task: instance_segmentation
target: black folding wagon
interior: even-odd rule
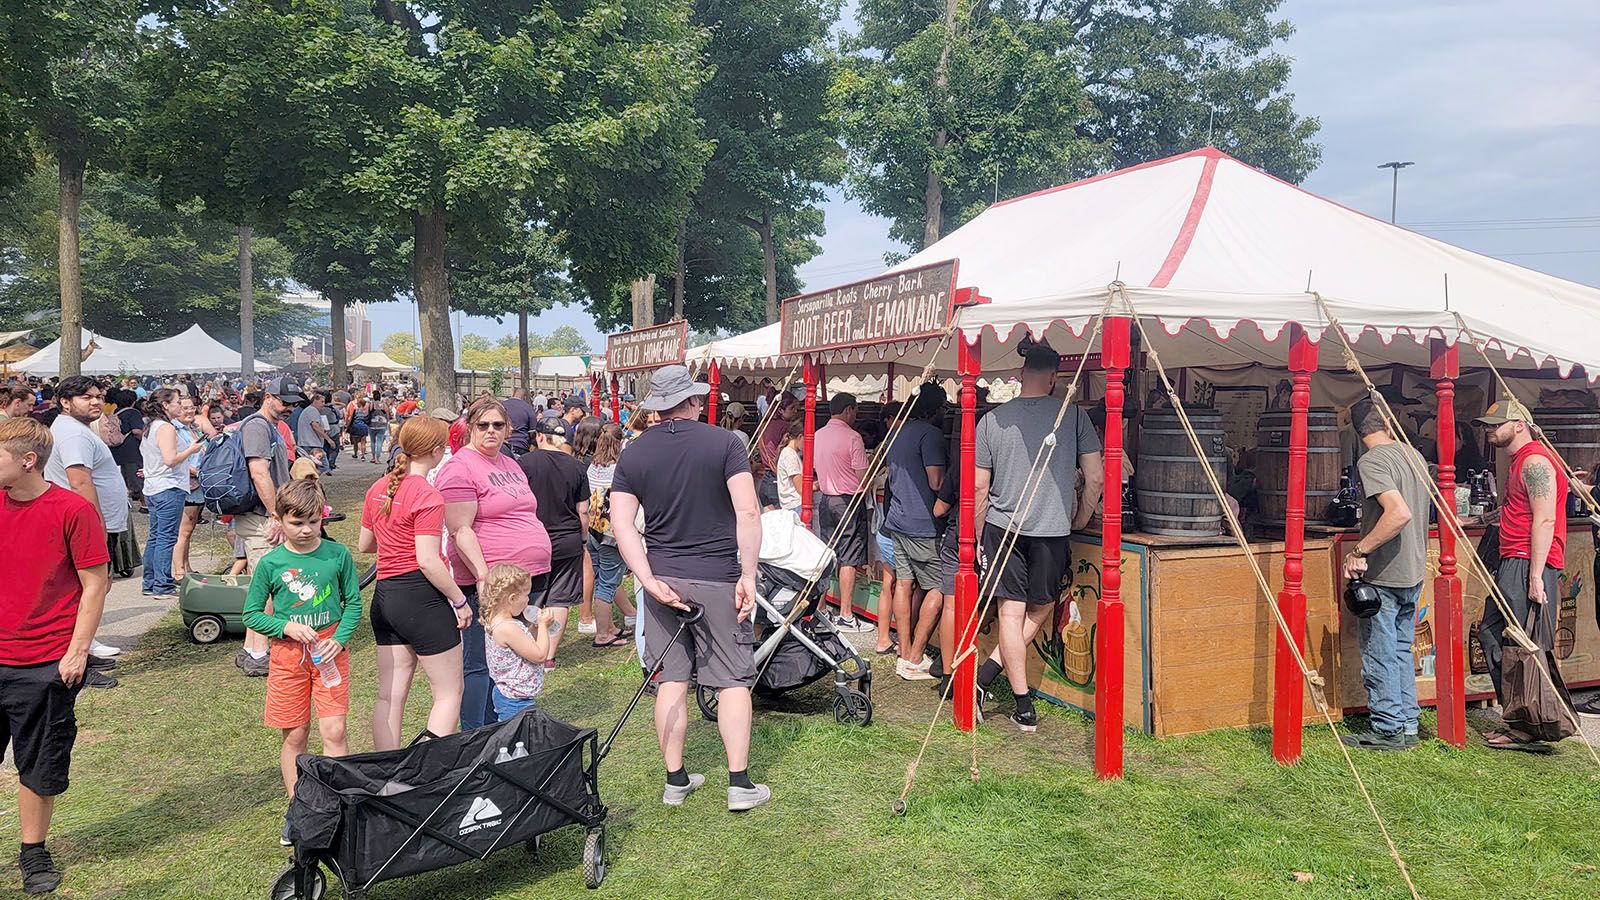
[[[606,808],[599,798],[598,768],[655,674],[650,673],[605,740],[600,741],[595,730],[565,723],[534,707],[508,720],[454,735],[415,741],[407,748],[339,757],[304,754],[297,759],[298,783],[287,814],[294,859],[271,886],[271,900],[322,900],[327,890],[325,867],[339,879],[346,900],[359,900],[376,883],[485,858],[499,850],[520,845],[537,857],[541,835],[572,824],[584,828],[583,875],[588,888],[598,888],[606,875]],[[667,648],[679,641],[684,627],[701,615],[698,609],[684,615]]]

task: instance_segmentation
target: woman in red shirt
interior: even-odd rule
[[[372,724],[375,750],[400,748],[405,706],[418,662],[428,679],[433,700],[426,731],[437,737],[456,732],[463,693],[463,653],[461,633],[472,621],[465,596],[448,569],[442,553],[444,501],[425,475],[441,461],[447,448],[449,425],[430,416],[407,419],[397,435],[399,449],[392,470],[372,485],[365,497],[357,550],[378,553],[378,576],[370,617],[377,644],[379,683]]]

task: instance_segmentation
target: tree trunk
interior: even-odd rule
[[[634,328],[644,328],[655,324],[654,305],[654,293],[656,277],[653,273],[635,280],[631,286],[631,293]]]
[[[253,263],[252,244],[253,230],[251,226],[239,225],[236,229],[238,244],[240,308],[240,338],[241,378],[248,379],[254,375],[255,346],[253,328]]]
[[[81,286],[79,218],[84,184],[85,161],[64,152],[58,155],[59,198],[58,209],[58,259],[61,329],[58,375],[62,378],[81,374],[83,309]]]
[[[521,385],[524,390],[532,391],[531,378],[530,351],[528,323],[528,312],[519,310],[518,317],[518,333]]]
[[[454,365],[454,342],[450,325],[450,298],[445,260],[445,245],[447,229],[445,208],[441,202],[414,215],[414,289],[419,310],[423,382],[429,408],[442,406],[457,411]]]
[[[331,368],[330,377],[334,387],[345,387],[349,382],[346,344],[347,334],[345,317],[346,301],[341,297],[331,293],[326,296],[329,302],[331,326]]]
[[[686,233],[687,219],[679,225],[676,247],[676,260],[673,296],[673,310],[672,321],[682,320],[683,316],[686,270]]]
[[[932,136],[925,194],[925,225],[923,243],[923,249],[938,241],[942,235],[942,213],[943,193],[942,176],[939,169],[949,137],[944,127],[936,125]],[[944,110],[948,103],[948,91],[951,45],[955,38],[955,24],[958,0],[945,0],[944,21],[944,42],[935,68],[933,102],[936,122],[944,120]]]
[[[765,281],[767,322],[770,324],[778,320],[777,269],[772,215],[770,210],[764,210],[759,232],[763,257],[763,276]]]

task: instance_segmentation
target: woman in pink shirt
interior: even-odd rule
[[[437,737],[456,732],[463,692],[463,658],[460,632],[472,622],[463,590],[456,584],[441,552],[445,504],[439,492],[427,481],[426,474],[439,463],[447,448],[448,424],[430,417],[415,417],[402,425],[393,469],[375,482],[366,493],[357,550],[378,555],[378,576],[370,615],[377,646],[379,685],[372,720],[374,749],[382,751],[400,748],[405,705],[419,662],[429,683],[432,702],[426,731]]]
[[[506,411],[499,401],[487,396],[469,406],[466,416],[466,443],[441,468],[434,482],[445,503],[444,522],[450,539],[448,557],[454,578],[471,607],[473,624],[463,634],[464,693],[460,719],[462,731],[495,721],[482,627],[477,614],[477,596],[491,566],[502,562],[517,565],[534,576],[534,597],[540,596],[551,567],[551,542],[537,514],[537,503],[526,477],[512,456],[500,452],[510,424]]]

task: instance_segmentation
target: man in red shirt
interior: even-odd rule
[[[1509,454],[1505,496],[1500,513],[1500,559],[1495,581],[1515,616],[1550,659],[1556,630],[1555,600],[1559,597],[1559,580],[1564,568],[1565,512],[1568,479],[1533,433],[1532,414],[1513,398],[1498,402],[1474,422],[1486,431],[1489,443]],[[1480,626],[1480,639],[1496,691],[1503,703],[1501,654],[1507,622],[1497,603],[1488,602]],[[1550,748],[1509,727],[1484,736],[1491,748],[1546,751]],[[1530,629],[1530,605],[1536,612]]]
[[[19,776],[20,867],[26,894],[45,893],[56,889],[62,878],[44,844],[56,797],[67,790],[70,754],[77,733],[73,702],[85,676],[91,641],[98,626],[109,584],[107,539],[97,508],[80,495],[47,482],[42,474],[53,445],[50,430],[30,419],[9,419],[0,423],[0,531],[8,540],[7,552],[0,559],[0,621],[7,623],[0,640],[0,749],[11,748]]]

